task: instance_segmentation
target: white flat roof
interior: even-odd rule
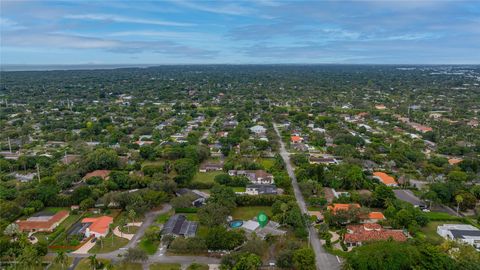
[[[250,231],[254,231],[259,227],[259,223],[256,221],[250,220],[243,222],[242,228],[243,228]]]

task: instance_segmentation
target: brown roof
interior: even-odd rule
[[[345,242],[353,243],[374,241],[378,241],[392,239],[395,241],[405,242],[407,238],[404,233],[400,230],[392,230],[384,229],[381,225],[377,224],[363,224],[361,225],[348,225],[346,229],[350,232],[345,235]]]
[[[69,216],[69,212],[64,210],[62,210],[51,216],[49,219],[45,220],[19,220],[15,222],[19,225],[19,230],[22,231],[43,230],[47,230],[51,228],[54,224],[60,221]]]
[[[92,223],[89,227],[89,228],[91,232],[95,232],[101,234],[106,234],[109,228],[109,225],[113,222],[113,218],[109,216],[100,216],[102,217],[92,218],[84,218],[81,223]]]
[[[109,170],[96,170],[86,174],[83,179],[88,179],[92,177],[101,177],[103,179],[107,179],[111,171]]]

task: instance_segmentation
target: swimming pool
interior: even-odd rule
[[[243,221],[241,220],[234,220],[229,223],[231,224],[229,224],[231,228],[238,228],[242,226],[243,225]]]

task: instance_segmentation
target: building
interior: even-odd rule
[[[277,189],[275,185],[265,184],[253,184],[251,185],[247,185],[246,187],[246,191],[245,193],[249,195],[276,195],[277,193]]]
[[[110,224],[113,223],[113,218],[109,216],[100,216],[102,217],[90,218],[84,218],[81,222],[83,226],[85,233],[84,233],[86,237],[91,237],[89,236],[98,237],[105,237],[108,233]]]
[[[54,214],[50,213],[41,212],[34,215],[26,220],[17,220],[16,223],[18,225],[21,232],[51,232],[62,222],[69,216],[69,211],[62,210]]]
[[[437,233],[446,239],[459,241],[473,246],[480,251],[480,230],[472,225],[462,224],[445,224],[437,227]]]
[[[377,223],[386,219],[382,212],[371,212],[364,216],[362,216],[360,217],[361,221],[361,223]]]
[[[268,173],[263,170],[229,170],[228,173],[231,176],[244,176],[248,178],[250,182],[251,182],[255,184],[274,184],[274,176]]]
[[[263,134],[267,131],[266,130],[263,126],[259,125],[256,125],[252,127],[251,126],[250,130],[253,134],[254,133],[258,135]]]
[[[199,172],[219,171],[222,171],[223,169],[223,164],[217,163],[203,163],[205,164],[200,165]]]
[[[19,174],[21,173],[15,173],[11,174],[15,179],[21,182],[29,182],[33,180],[37,174],[35,173]]]
[[[378,110],[385,110],[387,107],[383,104],[378,104],[374,106],[376,107],[375,108]]]
[[[105,180],[108,180],[110,172],[112,172],[109,170],[96,170],[86,174],[83,178],[83,180],[86,180],[93,177],[99,177]]]
[[[360,205],[356,203],[348,204],[342,204],[336,203],[331,205],[330,204],[327,208],[330,212],[331,210],[333,214],[335,214],[339,211],[347,211],[355,209],[360,209]]]
[[[291,143],[295,144],[298,143],[302,143],[304,139],[302,137],[298,136],[291,136]]]
[[[449,160],[448,158],[448,163],[451,165],[455,165],[463,161],[463,159],[459,158],[450,158]]]
[[[374,172],[373,174],[373,178],[376,179],[387,186],[392,187],[397,187],[398,185],[398,184],[393,177],[383,172]]]
[[[318,156],[310,155],[309,159],[309,163],[312,164],[314,164],[335,165],[340,163],[333,157],[329,156]]]
[[[177,214],[173,215],[175,216],[170,217],[168,221],[165,224],[162,230],[162,235],[169,235],[189,237],[195,237],[198,226],[198,222],[189,221],[187,220],[185,215]]]
[[[198,190],[191,190],[187,188],[180,188],[182,189],[178,189],[175,193],[178,197],[186,195],[192,195],[193,199],[194,198],[192,202],[192,206],[198,207],[204,204],[209,197],[209,194],[203,192]]]
[[[396,230],[384,229],[381,225],[377,224],[369,224],[353,225],[347,225],[347,232],[344,237],[344,240],[348,248],[349,247],[353,247],[361,245],[367,242],[388,240],[391,239],[395,241],[404,242],[407,240],[407,237],[402,230]]]

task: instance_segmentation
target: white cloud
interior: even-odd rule
[[[80,14],[78,15],[74,14],[64,15],[64,18],[69,19],[87,20],[100,21],[109,21],[121,23],[149,24],[153,25],[174,26],[194,26],[194,24],[188,23],[169,21],[159,20],[145,19],[120,16],[109,14]]]
[[[254,11],[249,8],[237,5],[233,3],[229,3],[225,5],[221,5],[216,1],[214,6],[198,4],[200,2],[180,1],[173,1],[174,4],[192,9],[208,12],[213,13],[231,15],[245,15],[250,14]]]

